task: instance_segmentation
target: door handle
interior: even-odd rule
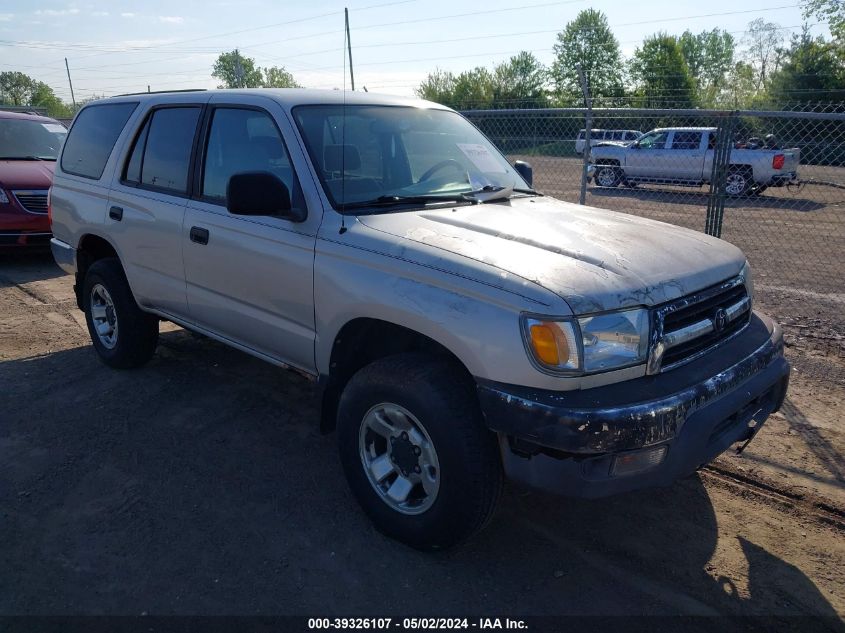
[[[116,206],[111,206],[109,213],[110,218],[117,221],[121,221],[123,216],[123,208]]]
[[[208,245],[209,236],[209,232],[207,229],[195,226],[190,229],[190,240],[198,244],[204,245]]]

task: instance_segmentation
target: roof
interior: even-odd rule
[[[131,94],[96,101],[92,104],[118,101],[165,102],[173,98],[184,99],[193,95],[212,95],[219,93],[229,96],[236,95],[264,96],[274,100],[288,108],[300,105],[316,105],[320,104],[335,105],[345,104],[350,105],[398,105],[444,109],[449,109],[439,104],[419,99],[367,92],[355,91],[307,89],[292,88],[288,89],[273,89],[258,88],[254,89],[222,89],[203,91],[181,91]]]
[[[16,119],[37,121],[41,122],[58,123],[58,121],[49,117],[26,113],[4,110],[0,110],[0,119]]]
[[[657,128],[652,131],[678,131],[707,132],[714,132],[718,131],[718,127],[685,127],[680,126],[676,127],[671,127]]]

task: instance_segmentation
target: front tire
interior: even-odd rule
[[[365,512],[381,532],[417,549],[429,551],[447,548],[468,538],[486,525],[492,515],[502,487],[502,469],[495,435],[486,428],[475,396],[473,382],[448,361],[422,354],[401,354],[376,361],[357,372],[345,387],[339,403],[337,426],[340,457],[351,490]]]
[[[123,369],[139,367],[147,362],[154,353],[158,338],[158,318],[141,310],[136,303],[119,261],[115,257],[97,260],[88,270],[83,285],[83,307],[90,336],[94,347],[100,359],[108,366]]]
[[[618,186],[622,180],[622,173],[619,167],[612,165],[597,165],[594,180],[597,186],[610,188]]]

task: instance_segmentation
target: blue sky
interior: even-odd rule
[[[343,86],[343,3],[316,0],[294,3],[265,0],[93,1],[5,0],[0,7],[0,70],[19,70],[51,85],[62,98],[70,100],[63,60],[68,57],[77,98],[98,94],[112,95],[131,91],[215,87],[210,70],[217,53],[237,47],[261,66],[284,65],[307,87],[330,88]],[[544,63],[551,63],[556,33],[581,10],[591,7],[605,12],[626,56],[631,54],[643,37],[660,30],[673,34],[721,27],[741,39],[749,21],[761,17],[782,26],[785,37],[800,29],[802,14],[798,0],[752,0],[741,3],[729,0],[622,1],[618,0],[524,0],[521,7],[503,0],[489,0],[483,3],[454,0],[349,0],[356,83],[374,91],[409,95],[426,73],[436,67],[457,72],[478,65],[490,66],[521,50],[533,51]],[[816,25],[814,32],[827,32]]]

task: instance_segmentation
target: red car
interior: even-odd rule
[[[49,242],[50,228],[48,213],[48,191],[52,182],[54,167],[67,131],[63,125],[55,119],[29,114],[0,111],[0,245],[23,245]]]

